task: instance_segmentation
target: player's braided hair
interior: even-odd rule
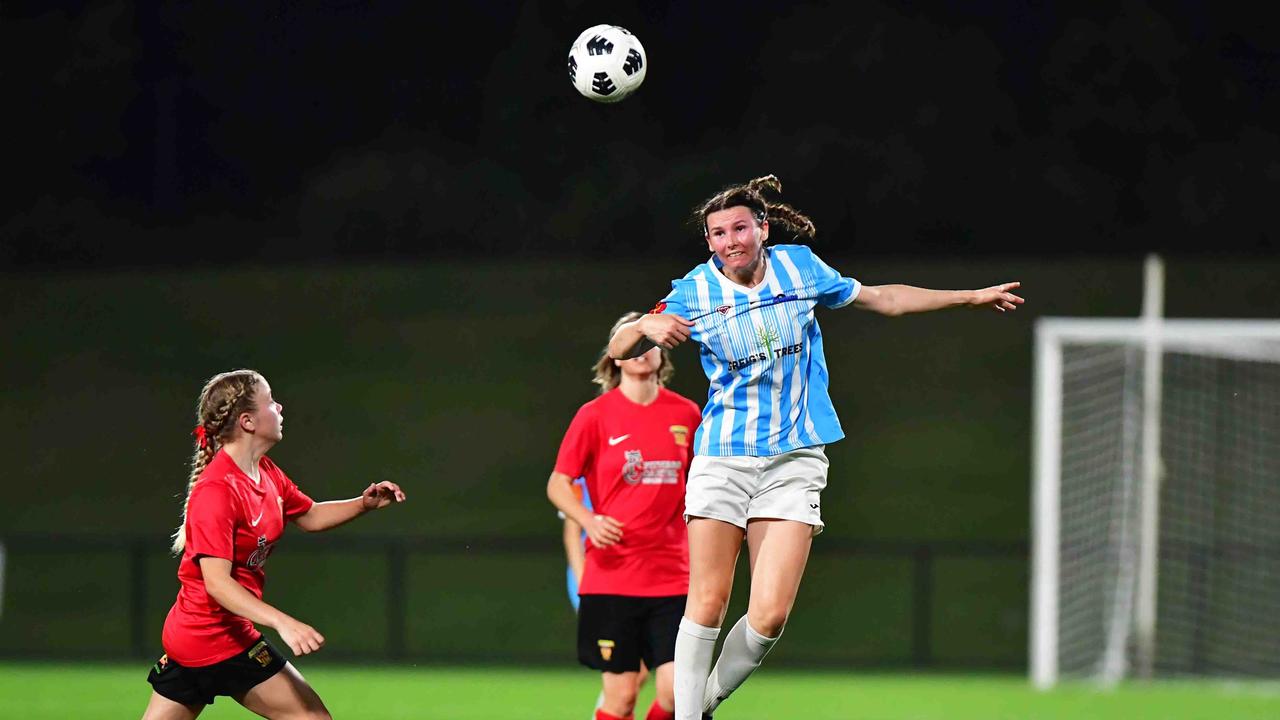
[[[701,228],[705,236],[707,232],[706,218],[710,213],[740,206],[749,208],[758,224],[767,220],[772,224],[780,224],[791,230],[798,237],[814,238],[817,229],[810,218],[785,203],[771,203],[764,198],[763,191],[768,190],[774,193],[782,193],[781,181],[775,175],[765,175],[741,185],[730,186],[705,201],[694,212],[692,221]]]
[[[174,533],[171,549],[176,554],[182,553],[185,547],[185,525],[192,490],[202,472],[213,458],[218,448],[233,437],[237,425],[235,421],[241,414],[255,412],[254,396],[262,376],[254,370],[236,370],[216,375],[207,382],[202,390],[197,405],[197,433],[203,432],[203,437],[198,436],[191,464],[191,470],[182,512],[182,522]]]
[[[608,356],[607,347],[593,367],[594,375],[593,382],[600,386],[598,394],[603,394],[615,388],[620,384],[621,370],[610,356]],[[661,348],[662,360],[658,372],[658,382],[660,386],[665,386],[674,373],[674,367],[667,349]],[[642,313],[632,311],[625,314],[614,323],[608,338],[611,339],[621,326],[642,317]]]

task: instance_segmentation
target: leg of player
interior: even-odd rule
[[[796,598],[812,542],[812,526],[797,521],[770,519],[753,519],[748,523],[747,539],[751,564],[751,587],[748,611],[727,634],[715,667],[710,674],[704,696],[704,711],[711,714],[756,669],[780,636]]]
[[[312,720],[331,720],[331,716],[320,697],[291,663],[287,663],[283,669],[267,680],[257,685],[241,696],[235,698],[237,702],[253,712],[267,718],[294,718]]]
[[[675,645],[674,700],[677,720],[701,720],[703,698],[715,646],[729,601],[735,567],[744,535],[742,529],[730,523],[708,518],[691,518],[688,524],[690,556],[690,584],[684,617],[681,621]]]
[[[618,673],[602,672],[602,676],[604,692],[604,702],[596,713],[597,720],[619,720],[632,717],[636,700],[636,672],[628,672]]]
[[[668,720],[674,717],[674,662],[667,662],[659,666],[653,673],[655,685],[655,699],[646,716],[645,720]]]
[[[184,705],[164,697],[153,691],[147,707],[141,720],[192,720],[200,715],[206,705]]]
[[[636,676],[636,695],[639,696],[651,674],[645,662],[642,660],[640,664],[640,669]]]

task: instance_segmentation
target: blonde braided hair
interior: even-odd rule
[[[693,213],[693,222],[700,226],[705,237],[707,233],[706,217],[711,213],[739,206],[749,208],[758,224],[767,221],[788,227],[798,237],[813,238],[816,234],[816,227],[811,219],[788,204],[768,202],[762,192],[766,190],[780,194],[783,188],[780,181],[775,175],[766,175],[749,181],[745,184],[730,186],[700,204]]]
[[[185,548],[185,529],[188,509],[192,491],[201,474],[214,457],[218,448],[233,437],[237,425],[235,421],[242,413],[252,413],[257,410],[254,398],[259,382],[264,379],[258,372],[251,370],[236,370],[216,375],[207,382],[201,392],[197,405],[196,447],[192,458],[186,496],[183,506],[181,523],[173,534],[171,548],[174,554],[181,554]]]

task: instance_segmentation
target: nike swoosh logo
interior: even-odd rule
[[[251,527],[256,527],[259,523],[263,514],[260,510],[259,516],[250,522]]]
[[[626,434],[616,437],[608,437],[608,444],[611,446],[615,446],[630,437],[630,434]]]

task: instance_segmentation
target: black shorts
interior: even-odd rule
[[[640,597],[613,595],[581,595],[578,616],[578,660],[588,667],[605,672],[618,673],[638,671],[642,659],[648,668],[653,669],[674,659],[675,640],[685,608],[686,596]]]
[[[261,635],[248,649],[213,665],[193,668],[183,666],[165,656],[161,657],[152,668],[147,679],[157,693],[164,697],[184,705],[210,705],[218,695],[238,697],[270,678],[284,668],[288,661]]]

